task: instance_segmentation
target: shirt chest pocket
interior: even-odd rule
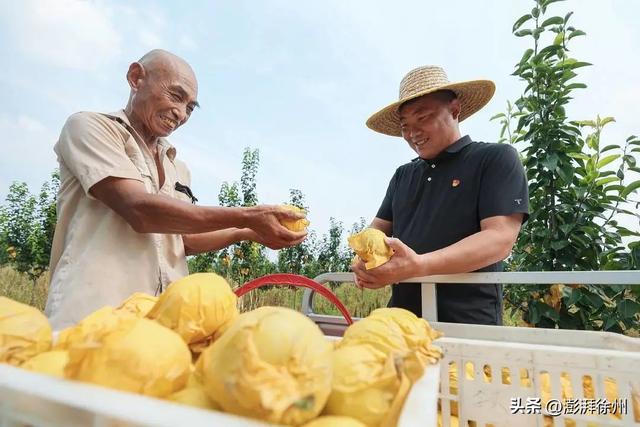
[[[157,193],[154,175],[150,169],[150,167],[137,143],[133,138],[130,138],[125,141],[124,147],[127,155],[140,174],[145,187],[146,191],[150,193]]]

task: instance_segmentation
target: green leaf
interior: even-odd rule
[[[574,69],[582,67],[589,66],[593,65],[593,64],[586,62],[578,61],[571,64],[570,64],[569,68]]]
[[[526,14],[519,18],[514,24],[512,30],[512,32],[514,32],[527,21],[532,18],[532,15],[530,14]]]
[[[526,30],[522,30],[514,32],[514,35],[517,37],[522,37],[533,34],[532,33],[532,30],[528,29],[524,29]]]
[[[552,241],[550,246],[555,250],[559,250],[564,248],[568,246],[569,245],[569,241],[567,240],[560,240],[556,241]]]
[[[560,318],[559,313],[555,311],[552,307],[545,303],[541,303],[541,310],[543,315],[548,318],[556,322],[560,320]]]
[[[559,32],[555,38],[554,37],[553,45],[560,46],[562,46],[563,40],[564,42],[564,37],[565,33],[563,32]]]
[[[570,293],[568,297],[565,302],[565,304],[569,307],[577,303],[581,299],[582,295],[580,291],[580,289],[576,288],[577,289],[573,289],[569,287],[565,287],[563,290],[569,289]]]
[[[580,30],[576,30],[572,32],[571,32],[568,38],[569,40],[575,37],[587,35],[586,34],[584,31]]]
[[[589,247],[589,245],[587,241],[579,236],[575,234],[574,233],[571,237],[571,240],[580,243],[583,248],[585,248]]]
[[[584,160],[588,160],[589,158],[590,157],[585,154],[581,153],[567,153],[568,156],[572,158],[580,159]]]
[[[613,117],[606,117],[600,120],[600,126],[603,127],[607,124],[613,122],[615,122],[615,118]]]
[[[544,159],[540,162],[550,171],[554,171],[556,168],[558,164],[559,158],[557,154],[553,153]]]
[[[551,55],[559,50],[562,50],[562,46],[556,45],[549,45],[541,50],[538,54],[534,57],[533,62],[538,62],[542,59],[551,56]]]
[[[565,15],[564,22],[566,24],[571,16],[572,16],[574,12],[572,11],[569,12]]]
[[[551,25],[562,25],[564,22],[563,18],[558,16],[557,16],[546,19],[541,25],[539,26],[544,27]]]
[[[575,89],[582,89],[587,88],[587,85],[582,83],[573,83],[566,86],[566,89],[570,90]]]
[[[568,223],[570,224],[564,224],[559,227],[563,232],[564,234],[568,234],[574,227],[574,224],[572,223]]]
[[[576,121],[572,122],[574,123],[578,126],[584,127],[586,126],[594,128],[596,125],[595,121],[591,120],[583,120],[581,121]]]
[[[603,326],[603,330],[607,331],[608,330],[614,325],[615,325],[618,320],[616,316],[609,316],[605,322]]]
[[[640,313],[640,304],[632,300],[628,299],[625,299],[618,303],[617,307],[617,311],[623,319],[633,318],[636,314]]]
[[[636,180],[625,187],[625,189],[621,192],[620,196],[625,199],[631,193],[637,189],[640,188],[640,180]]]
[[[603,186],[611,182],[619,181],[620,180],[616,177],[605,177],[607,178],[602,178],[595,181],[595,185],[598,186]]]
[[[585,301],[593,308],[597,310],[601,308],[602,307],[604,303],[601,297],[595,294],[588,292],[589,293],[585,293],[584,298],[585,296]]]
[[[626,142],[631,142],[631,141],[636,139],[639,138],[635,135],[630,135],[626,140]]]
[[[636,160],[634,156],[630,155],[625,155],[623,158],[626,163],[631,167],[635,167],[636,165]]]
[[[505,117],[507,116],[503,113],[499,113],[497,114],[496,114],[490,118],[490,121],[492,121],[499,118]]]
[[[619,154],[614,154],[605,157],[598,161],[597,166],[599,170],[601,168],[621,157],[621,155]]]
[[[608,145],[601,150],[601,153],[603,153],[610,150],[615,149],[620,149],[620,146],[616,144],[610,144],[612,145]]]
[[[559,165],[556,170],[558,174],[566,184],[570,184],[573,180],[574,175],[574,171],[573,167],[569,164],[562,164],[564,165]]]

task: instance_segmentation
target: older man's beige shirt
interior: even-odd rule
[[[133,179],[144,183],[147,192],[172,197],[191,204],[189,196],[175,190],[175,182],[190,186],[190,174],[185,164],[176,159],[176,150],[163,138],[159,139],[158,147],[166,179],[160,189],[157,167],[149,149],[136,135],[123,111],[107,115],[90,112],[76,113],[68,119],[54,148],[59,160],[61,182],[57,202],[57,223],[52,248],[50,266],[51,278],[45,311],[55,331],[76,323],[90,313],[106,305],[116,306],[134,292],[143,292],[156,295],[171,282],[188,274],[182,235],[166,234],[138,233],[117,213],[89,194],[90,187],[108,177]]]

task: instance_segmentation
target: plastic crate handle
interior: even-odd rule
[[[315,281],[304,276],[293,274],[274,274],[263,276],[245,283],[234,291],[237,297],[240,297],[254,289],[269,285],[290,285],[298,287],[305,287],[313,290],[323,296],[329,301],[338,309],[345,319],[349,326],[353,323],[350,313],[336,295],[327,288]]]

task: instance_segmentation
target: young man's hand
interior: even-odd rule
[[[397,238],[391,238],[385,237],[385,242],[395,251],[390,260],[378,267],[367,270],[363,261],[359,259],[351,267],[356,277],[356,283],[359,287],[371,289],[376,289],[420,275],[421,260],[421,256],[417,254],[410,248]]]

